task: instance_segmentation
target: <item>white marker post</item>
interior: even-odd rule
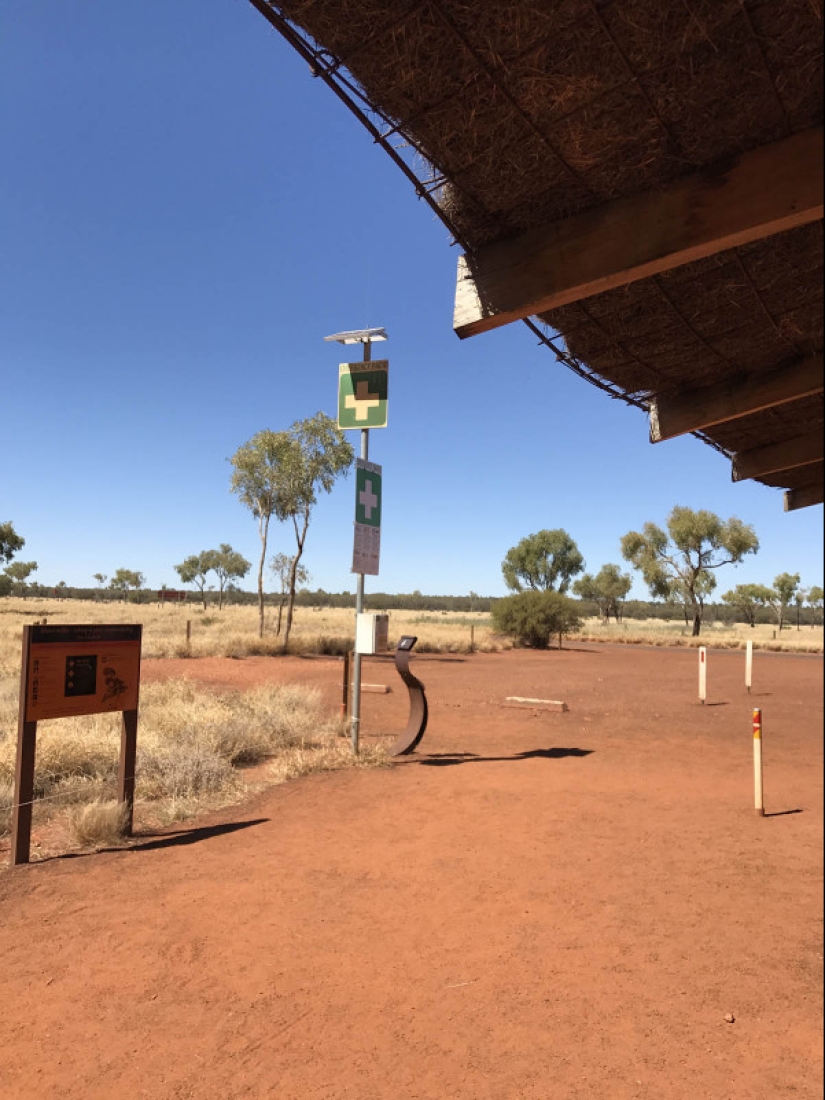
[[[757,816],[764,816],[763,778],[762,763],[762,713],[760,709],[753,709],[753,743],[754,765],[754,806]]]
[[[746,644],[745,684],[748,693],[751,693],[752,679],[753,644],[753,643],[750,639]]]
[[[707,661],[706,656],[707,652],[706,647],[699,647],[699,698],[702,704],[705,704],[706,699]]]

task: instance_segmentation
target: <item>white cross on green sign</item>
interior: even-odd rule
[[[381,467],[358,459],[356,465],[356,501],[355,520],[356,524],[362,524],[373,527],[381,527]]]
[[[343,429],[367,429],[387,426],[388,364],[388,360],[377,360],[350,364],[339,364],[338,414],[338,428]]]

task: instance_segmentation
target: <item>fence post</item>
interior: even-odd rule
[[[705,646],[699,648],[699,699],[703,705],[706,700],[706,684],[707,662],[706,657],[707,651]]]
[[[762,714],[761,709],[753,709],[753,746],[754,768],[754,806],[757,816],[764,816],[763,776],[762,765]]]

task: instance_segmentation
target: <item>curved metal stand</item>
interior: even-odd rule
[[[416,637],[404,636],[399,641],[395,656],[396,669],[409,690],[410,704],[410,713],[406,729],[396,740],[389,751],[391,756],[411,754],[421,741],[427,725],[428,715],[428,708],[423,684],[409,671],[409,660],[410,652],[416,641]]]

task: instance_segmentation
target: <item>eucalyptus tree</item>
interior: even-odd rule
[[[121,599],[125,598],[129,589],[133,589],[137,591],[143,587],[145,583],[145,576],[140,572],[122,568],[117,570],[110,581],[109,587],[120,595]]]
[[[18,535],[14,529],[12,522],[10,521],[0,524],[0,562],[10,562],[14,556],[25,544],[25,539]]]
[[[757,611],[765,604],[770,592],[765,586],[751,583],[737,586],[722,595],[722,601],[736,609],[746,624],[753,628],[755,627]]]
[[[304,548],[311,514],[319,492],[330,492],[338,477],[347,473],[353,462],[353,449],[333,420],[320,412],[314,417],[295,422],[290,429],[278,432],[263,429],[239,448],[230,460],[234,468],[230,483],[231,489],[257,520],[261,549],[258,572],[259,636],[264,634],[264,592],[263,581],[269,525],[273,516],[280,522],[292,521],[296,542],[296,554],[292,557],[288,581],[288,600],[283,649],[287,650],[292,621],[298,567]]]
[[[814,610],[814,623],[821,619],[821,614],[825,597],[822,586],[811,586],[807,594],[807,599],[808,605]]]
[[[538,591],[556,591],[563,594],[568,590],[572,577],[581,572],[585,564],[576,544],[569,534],[562,529],[540,531],[526,537],[507,552],[501,568],[506,585],[513,592],[520,592],[526,589]]]
[[[33,561],[29,562],[16,561],[7,566],[5,570],[6,575],[18,586],[18,592],[25,598],[27,590],[26,585],[29,576],[38,569],[38,563]]]
[[[628,574],[622,573],[618,565],[610,563],[604,565],[596,576],[586,573],[573,584],[573,591],[581,599],[596,603],[601,618],[608,622],[612,614],[618,623],[622,613],[622,604],[632,585],[632,577]]]
[[[805,588],[799,587],[794,594],[794,601],[796,605],[796,624],[798,632],[801,628],[800,623],[802,609],[808,598],[808,592]]]
[[[746,554],[758,552],[759,544],[754,529],[734,516],[725,522],[712,512],[675,506],[667,518],[667,532],[652,522],[645,523],[642,532],[631,531],[621,538],[622,556],[639,570],[653,597],[679,601],[693,613],[693,636],[700,634],[705,599],[716,586],[715,570],[727,564],[738,564]]]
[[[208,575],[214,568],[214,551],[204,551],[198,554],[191,555],[182,562],[174,567],[183,584],[193,584],[201,593],[202,607],[206,610],[206,589],[208,581]]]
[[[270,569],[278,581],[279,585],[279,597],[277,623],[275,632],[277,637],[281,634],[283,610],[287,599],[289,583],[292,567],[292,557],[283,553],[277,553],[270,561]],[[302,565],[298,565],[296,569],[296,585],[305,586],[309,580],[310,575],[307,569]]]
[[[775,577],[770,597],[767,602],[772,606],[777,617],[779,631],[784,629],[785,618],[787,610],[794,598],[800,583],[800,574],[781,573]]]
[[[219,609],[222,608],[225,592],[229,583],[235,580],[239,580],[246,576],[252,564],[228,544],[220,544],[219,549],[212,552],[212,568],[218,580],[219,592]]]

